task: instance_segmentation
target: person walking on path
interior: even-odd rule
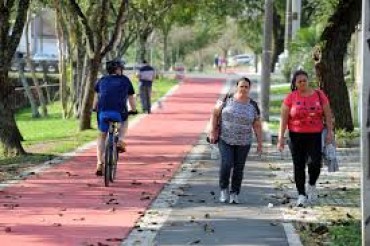
[[[96,83],[95,88],[96,95],[95,95],[93,108],[97,113],[97,119],[99,131],[97,146],[97,162],[96,175],[101,177],[104,163],[103,160],[104,160],[103,155],[105,147],[105,141],[109,126],[106,120],[107,118],[111,118],[121,122],[119,132],[119,137],[117,145],[117,149],[121,152],[125,152],[125,144],[123,139],[128,127],[127,120],[128,116],[127,99],[133,112],[136,112],[136,102],[134,98],[135,91],[129,78],[122,74],[123,73],[124,63],[118,59],[106,62],[106,68],[108,75],[104,76]]]
[[[287,127],[289,132],[290,145],[294,168],[294,179],[298,193],[297,206],[302,207],[307,201],[312,202],[317,199],[316,183],[320,175],[322,155],[322,143],[321,134],[324,128],[324,120],[328,133],[324,143],[331,143],[333,139],[333,134],[332,117],[329,100],[322,90],[315,90],[310,87],[308,80],[308,75],[304,70],[299,70],[294,73],[291,83],[292,92],[287,95],[282,104],[281,109],[281,119],[277,147],[279,151],[283,151],[285,143],[284,135]],[[308,167],[308,172],[309,178],[308,182],[307,193],[305,188],[306,182],[306,162]]]
[[[239,203],[238,196],[240,192],[245,164],[252,142],[252,128],[257,138],[257,149],[258,153],[262,153],[262,131],[260,117],[260,112],[256,102],[249,97],[251,82],[248,78],[241,78],[236,84],[236,90],[234,94],[226,96],[223,101],[218,101],[211,115],[211,128],[209,134],[209,141],[213,144],[218,142],[221,158],[221,164],[219,176],[219,185],[221,190],[220,195],[220,202],[227,202],[228,199],[230,203]],[[231,175],[231,187],[229,190],[230,176]],[[230,173],[233,168],[232,176]]]
[[[152,84],[155,77],[155,71],[153,67],[148,64],[146,60],[143,60],[141,68],[139,70],[138,74],[139,84],[139,88],[140,98],[142,106],[142,109],[145,114],[146,111],[149,115],[151,112],[151,104]]]

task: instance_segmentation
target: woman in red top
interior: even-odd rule
[[[297,206],[302,207],[305,203],[307,198],[311,202],[317,198],[316,182],[320,174],[321,164],[321,152],[322,146],[321,133],[324,127],[323,122],[325,121],[328,132],[325,142],[327,143],[331,142],[333,138],[332,127],[332,116],[328,99],[322,91],[313,89],[309,86],[307,73],[303,70],[299,70],[294,73],[291,85],[292,92],[287,95],[283,102],[281,109],[281,118],[278,142],[278,150],[283,151],[285,142],[284,134],[287,127],[289,131],[289,136],[291,143],[291,151],[294,167],[294,177],[298,194]],[[307,191],[307,195],[305,190],[306,176],[306,163],[307,163],[309,177]]]

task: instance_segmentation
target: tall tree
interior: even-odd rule
[[[339,0],[334,12],[330,17],[320,39],[321,40],[315,56],[316,68],[317,77],[320,85],[330,98],[331,106],[333,110],[335,118],[335,127],[351,131],[354,129],[350,107],[348,91],[344,78],[343,63],[351,37],[361,18],[361,0]]]
[[[100,3],[90,3],[95,7],[94,16],[88,16],[86,11],[84,12],[80,5],[74,0],[70,0],[69,2],[73,13],[78,16],[83,26],[83,33],[87,39],[86,46],[89,57],[88,59],[89,71],[86,85],[85,86],[81,108],[80,123],[79,129],[82,130],[91,129],[91,111],[94,94],[94,86],[100,69],[101,61],[107,53],[116,47],[121,37],[122,31],[122,27],[125,21],[125,15],[128,5],[128,0],[124,0],[119,4],[117,12],[117,17],[114,21],[113,30],[112,34],[108,38],[108,30],[109,26],[107,25],[111,11],[110,7],[111,1],[103,1]]]
[[[138,39],[139,43],[138,58],[141,61],[147,58],[147,41],[149,37],[155,28],[159,25],[160,21],[171,8],[175,2],[174,0],[137,0],[132,2],[130,6],[130,10],[135,12],[138,16],[140,20],[138,28]]]
[[[12,98],[14,91],[14,86],[8,78],[8,73],[12,59],[15,53],[23,31],[27,16],[27,11],[29,7],[29,0],[14,0],[10,1],[2,1],[0,5],[0,86],[0,141],[3,147],[4,156],[21,155],[26,154],[21,144],[22,137],[18,127],[17,127],[14,115],[13,102]]]

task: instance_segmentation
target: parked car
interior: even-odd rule
[[[231,66],[249,65],[252,65],[253,61],[253,55],[249,54],[239,54],[234,56],[229,59],[228,60],[228,65]]]
[[[178,72],[185,72],[185,68],[184,64],[180,63],[175,63],[173,67],[172,68],[173,71]]]

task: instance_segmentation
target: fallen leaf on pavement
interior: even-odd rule
[[[120,238],[109,238],[107,239],[106,240],[106,241],[111,242],[121,242],[124,240]]]
[[[134,180],[130,183],[133,185],[142,185],[142,183],[135,180]]]
[[[200,239],[196,239],[198,240],[195,240],[191,242],[188,243],[188,245],[193,245],[198,244],[202,241]]]
[[[351,214],[347,213],[346,215],[348,218],[353,219],[354,218]]]
[[[149,200],[152,198],[149,196],[144,196],[139,199],[141,200]]]

